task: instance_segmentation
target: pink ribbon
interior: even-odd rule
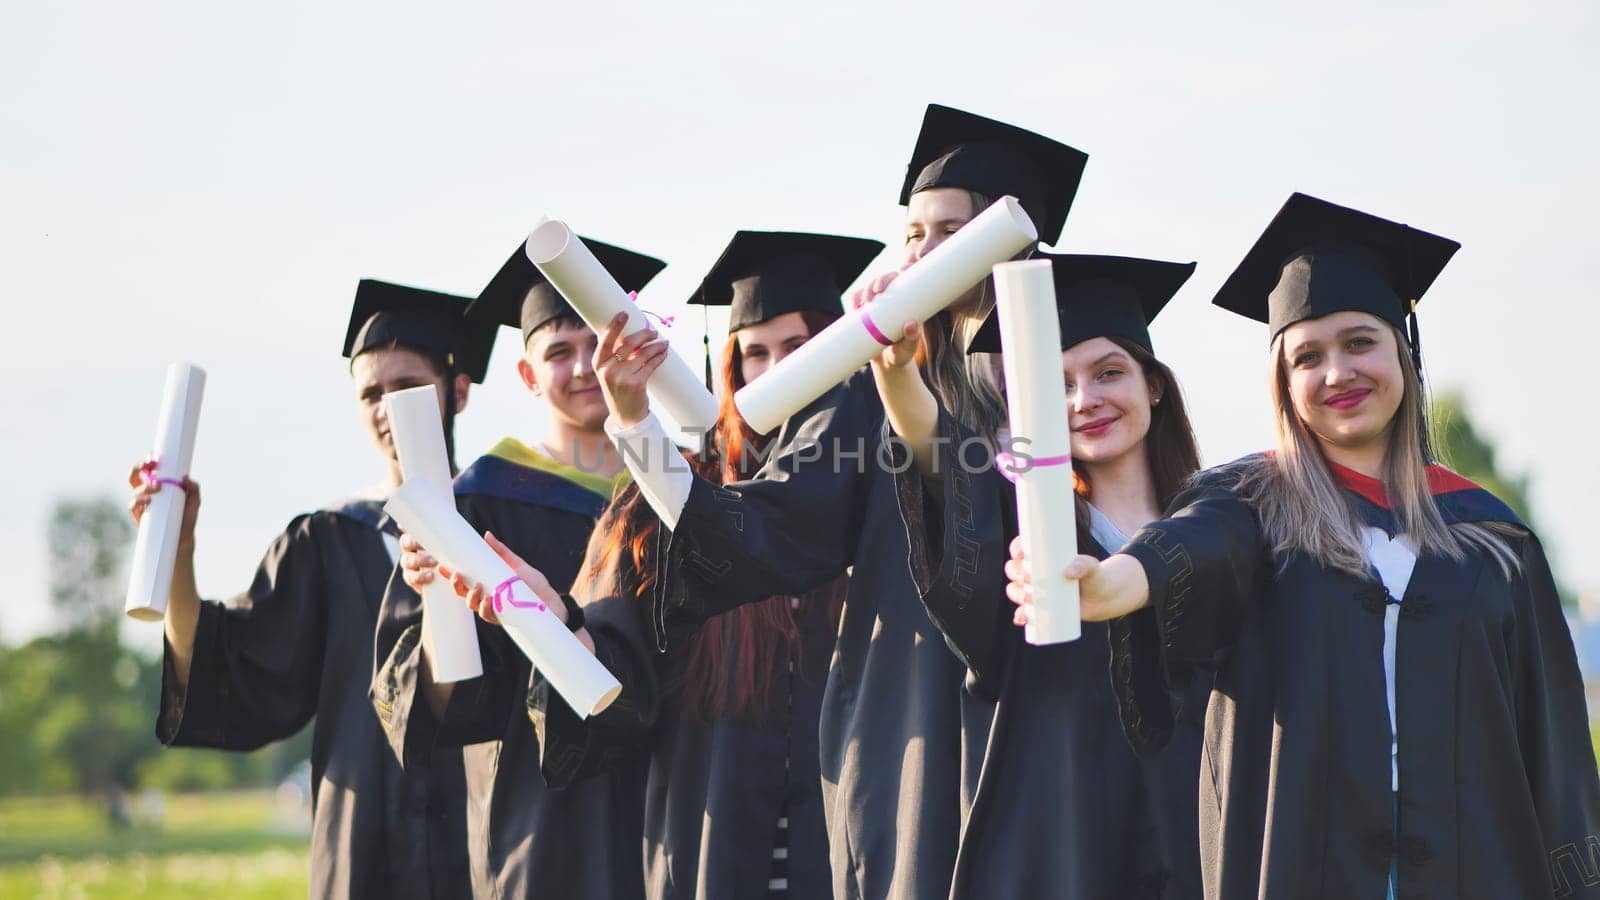
[[[996,462],[1002,475],[1010,481],[1015,484],[1023,474],[1021,462],[1015,455],[1002,451],[995,454]],[[1049,457],[1034,457],[1029,464],[1029,468],[1069,465],[1071,461],[1070,453],[1057,456]]]
[[[875,324],[867,313],[863,307],[860,314],[860,319],[864,327],[876,342],[884,346],[893,346],[895,342],[889,339]]]
[[[543,612],[549,609],[543,602],[536,600],[528,603],[520,602],[514,597],[514,586],[519,580],[516,576],[512,576],[499,584],[494,590],[492,599],[494,611],[499,614],[505,605],[521,608],[531,608]]]
[[[182,491],[184,487],[183,480],[160,476],[157,473],[159,465],[159,459],[151,459],[143,464],[140,468],[141,475],[146,484],[158,486],[171,485]]]
[[[663,316],[645,308],[638,304],[638,296],[636,291],[629,291],[629,297],[640,310],[647,318],[655,319],[663,328],[672,328],[675,322],[675,317],[671,316]]]

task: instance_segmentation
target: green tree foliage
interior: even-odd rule
[[[1458,392],[1445,392],[1433,398],[1431,413],[1434,423],[1435,451],[1445,465],[1487,489],[1511,506],[1530,526],[1534,525],[1528,497],[1528,479],[1526,475],[1514,475],[1502,471],[1497,464],[1495,446],[1479,429],[1472,419],[1463,397]]]
[[[163,749],[154,736],[161,686],[161,660],[144,658],[121,645],[127,555],[134,536],[125,512],[112,497],[58,500],[48,519],[49,595],[57,624],[56,631],[16,648],[0,647],[0,741],[5,765],[0,765],[0,794],[30,794],[69,791],[100,795],[118,788],[150,787],[192,789],[272,784],[309,755],[309,728],[291,740],[246,755],[199,749]]]

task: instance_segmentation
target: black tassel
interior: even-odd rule
[[[1417,374],[1419,385],[1423,382],[1422,353],[1417,315],[1415,311],[1415,301],[1411,302],[1411,309],[1407,315],[1407,329],[1414,364]]]
[[[708,308],[702,305],[703,327],[704,374],[706,390],[713,393],[713,371],[709,333]]]

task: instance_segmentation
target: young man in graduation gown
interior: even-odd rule
[[[940,898],[949,895],[953,867],[995,704],[964,690],[964,669],[929,617],[910,574],[908,531],[897,502],[892,449],[885,443],[883,408],[870,372],[862,368],[834,393],[788,420],[778,434],[781,449],[756,478],[723,486],[662,468],[635,468],[633,452],[624,455],[641,489],[672,534],[663,549],[654,626],[664,647],[686,642],[708,618],[776,593],[803,593],[851,570],[850,583],[820,716],[820,759],[836,897]],[[1013,126],[937,105],[929,107],[900,195],[907,208],[907,258],[918,259],[1001,195],[1017,196],[1048,243],[1058,238],[1087,157],[1071,147]],[[981,322],[987,297],[981,286],[924,329],[927,360],[921,371],[936,392],[967,412],[981,406],[970,369],[939,362],[961,352],[957,336]],[[665,439],[644,397],[613,398],[612,434],[621,443],[655,446]],[[993,628],[988,620],[969,627]]]
[[[434,683],[420,645],[421,605],[415,587],[436,576],[425,550],[407,554],[413,585],[400,570],[390,583],[380,620],[371,697],[394,750],[407,768],[425,764],[443,748],[463,747],[469,801],[467,842],[475,897],[629,898],[640,895],[642,757],[560,792],[549,790],[541,773],[541,738],[525,704],[532,677],[531,663],[501,627],[478,624],[484,676],[452,685]],[[622,466],[601,427],[607,414],[592,365],[596,336],[529,262],[520,245],[471,307],[469,319],[521,328],[525,350],[516,367],[526,388],[549,405],[549,435],[535,447],[508,436],[467,467],[455,482],[457,508],[476,530],[491,532],[541,572],[558,591],[565,591],[574,579],[595,520],[609,502]],[[661,261],[585,238],[586,244],[625,289],[639,290],[665,266]]]
[[[372,642],[381,600],[398,556],[397,529],[382,511],[383,497],[399,483],[399,466],[381,400],[390,391],[432,384],[439,388],[447,440],[456,414],[465,406],[469,386],[486,372],[494,328],[464,320],[468,299],[365,279],[359,284],[344,345],[364,422],[383,457],[388,475],[382,487],[296,518],[270,546],[248,591],[227,604],[199,600],[194,571],[194,529],[200,503],[199,485],[189,481],[180,546],[165,622],[166,640],[157,737],[165,744],[246,751],[292,736],[315,716],[311,763],[313,802],[309,896],[322,898],[454,898],[468,891],[462,773],[459,753],[439,754],[430,765],[402,772],[367,701]],[[179,487],[145,484],[140,466],[129,477],[136,489],[132,513],[141,516],[154,490]]]

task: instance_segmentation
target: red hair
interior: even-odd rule
[[[844,598],[841,580],[800,598],[774,596],[738,607],[707,620],[686,650],[676,683],[684,717],[701,721],[731,717],[757,724],[769,724],[779,716],[780,691],[793,661],[798,666],[801,647],[800,621],[812,603],[827,603],[831,633],[835,630]],[[580,580],[594,581],[607,571],[632,572],[621,584],[600,586],[605,591],[623,590],[646,604],[652,602],[655,577],[654,551],[660,524],[634,485],[630,485],[620,493],[597,526],[597,552],[591,552]],[[732,394],[745,384],[737,338],[730,335],[721,358],[722,385],[719,418],[711,433],[706,455],[689,461],[700,475],[722,483],[751,477],[770,437],[758,434],[738,415]],[[838,317],[811,310],[800,313],[812,335]]]

